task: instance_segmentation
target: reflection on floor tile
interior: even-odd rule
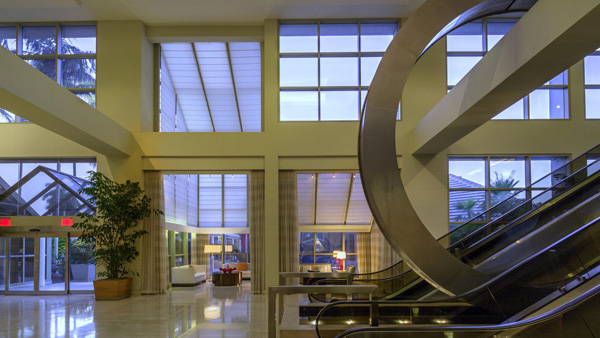
[[[91,295],[46,296],[0,296],[0,337],[203,337],[265,337],[267,333],[267,295],[251,295],[249,282],[244,282],[241,287],[214,287],[209,283],[187,288],[182,287],[174,288],[164,295],[148,296],[135,296],[119,301],[95,301]]]

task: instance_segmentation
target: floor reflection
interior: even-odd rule
[[[135,296],[119,301],[108,301],[96,302],[91,295],[45,296],[0,296],[0,337],[239,337],[265,337],[267,333],[266,317],[267,303],[265,295],[251,295],[249,282],[245,282],[239,287],[214,287],[209,283],[187,288],[180,287],[171,289],[167,294],[155,296]]]

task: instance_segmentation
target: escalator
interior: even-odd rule
[[[581,288],[595,289],[600,283],[600,216],[555,243],[539,251],[534,255],[522,261],[474,290],[460,296],[432,301],[344,301],[326,305],[316,318],[316,328],[319,335],[319,327],[331,320],[335,321],[352,319],[354,324],[375,325],[380,327],[354,328],[349,332],[360,333],[370,332],[368,337],[385,337],[374,331],[393,332],[389,337],[413,336],[416,331],[428,331],[427,337],[447,337],[449,332],[454,332],[452,327],[474,326],[485,329],[471,331],[467,328],[463,331],[457,329],[453,337],[471,337],[470,333],[485,334],[481,337],[491,337],[508,329],[516,328],[520,322],[551,302],[559,302],[565,297],[582,294]],[[585,300],[594,297],[594,309],[600,301],[594,293],[586,296]],[[556,310],[551,309],[542,311],[542,315]],[[525,245],[532,238],[522,240]],[[535,337],[537,333],[526,336]]]
[[[600,215],[600,144],[557,169],[470,220],[438,240],[443,245],[463,262],[488,275],[495,276],[534,254],[540,249],[569,234],[596,217]],[[389,272],[384,278],[369,278],[369,274],[357,274],[354,280],[355,284],[377,284],[380,288],[380,292],[375,299],[415,299],[445,297],[406,266],[404,271],[394,274],[389,271],[397,272],[403,264],[399,262],[384,271],[373,273],[379,275]],[[528,238],[529,247],[522,244],[522,238]],[[482,223],[486,220],[492,220],[487,223]],[[528,195],[533,197],[523,198]]]

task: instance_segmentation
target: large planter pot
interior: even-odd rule
[[[125,298],[130,296],[131,292],[132,278],[124,278],[122,279],[109,279],[95,280],[93,281],[95,296],[96,300],[117,300]]]
[[[73,281],[78,282],[86,282],[94,280],[95,276],[95,266],[92,264],[72,264],[71,269]]]

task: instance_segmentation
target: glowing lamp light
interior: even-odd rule
[[[61,219],[61,226],[69,226],[69,227],[73,225],[73,219],[71,218],[65,218]]]
[[[11,219],[9,218],[2,218],[4,219],[0,219],[0,226],[6,227],[11,226]]]

